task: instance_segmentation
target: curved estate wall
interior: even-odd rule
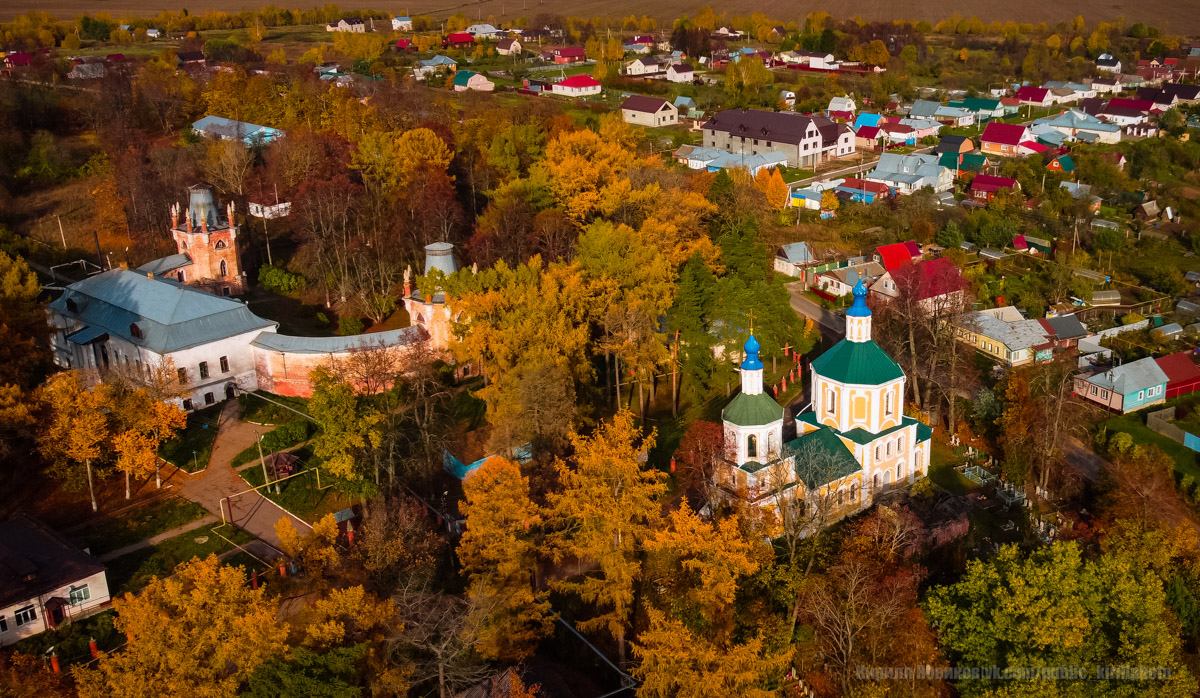
[[[334,363],[350,358],[356,353],[382,351],[396,353],[397,362],[430,337],[423,327],[416,325],[397,330],[345,337],[298,337],[263,331],[251,344],[258,389],[284,396],[309,397],[313,391],[309,373],[320,367],[330,368]]]

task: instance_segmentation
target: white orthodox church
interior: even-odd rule
[[[871,339],[871,312],[866,303],[868,290],[861,280],[853,290],[854,302],[847,312],[847,337],[811,363],[811,403],[793,417],[796,437],[784,443],[785,409],[763,391],[763,365],[759,358],[760,344],[752,334],[747,341],[741,369],[741,391],[722,412],[728,465],[718,479],[725,490],[758,506],[776,506],[781,498],[806,500],[813,494],[826,498],[836,519],[870,506],[876,495],[894,485],[913,482],[927,473],[932,428],[902,414],[906,378],[900,367]]]

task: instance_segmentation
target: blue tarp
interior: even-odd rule
[[[446,449],[443,449],[443,465],[447,472],[460,480],[464,479],[467,475],[477,469],[487,460],[495,456],[495,454],[483,457],[469,464],[465,464]],[[509,456],[520,463],[525,463],[532,459],[532,447],[530,443],[513,448]]]

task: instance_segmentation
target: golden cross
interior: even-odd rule
[[[746,313],[749,318],[750,322],[750,333],[753,334],[753,330],[754,314],[752,310],[750,310]]]

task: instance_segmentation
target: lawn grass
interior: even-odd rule
[[[259,391],[250,394],[242,393],[237,398],[242,411],[240,417],[243,421],[267,425],[277,425],[289,423],[301,417],[294,412],[282,407],[278,403],[307,414],[308,410],[308,400],[304,398],[280,396]]]
[[[309,523],[314,523],[327,514],[336,512],[351,506],[353,502],[351,498],[333,486],[338,480],[322,469],[319,490],[316,472],[298,475],[279,483],[280,491],[277,495],[274,486],[258,490],[266,497],[297,517]],[[252,467],[241,470],[239,474],[251,487],[259,487],[265,482],[261,468]],[[300,449],[297,453],[306,470],[319,470],[320,459],[313,457],[307,449]]]
[[[207,467],[213,444],[217,436],[220,412],[224,406],[217,404],[188,414],[186,427],[172,439],[163,444],[159,449],[160,458],[187,472],[196,472]]]
[[[1137,413],[1115,416],[1103,423],[1110,439],[1115,432],[1125,432],[1131,435],[1135,443],[1152,443],[1157,445],[1175,461],[1175,468],[1181,475],[1188,475],[1200,481],[1200,467],[1197,463],[1197,453],[1182,444],[1152,430],[1145,424],[1143,415]]]
[[[118,515],[88,528],[80,537],[80,545],[89,549],[92,555],[100,555],[149,538],[200,519],[206,514],[205,509],[197,503],[178,497],[172,496]]]
[[[814,171],[801,168],[787,167],[779,167],[781,175],[786,183],[790,183],[807,179],[817,175]]]
[[[252,536],[244,531],[227,525],[215,524],[211,527],[204,526],[163,541],[154,546],[122,556],[108,562],[108,582],[112,596],[116,597],[125,593],[134,593],[148,585],[153,577],[163,578],[172,574],[177,566],[196,557],[204,558],[211,554],[218,555],[234,548],[225,538],[239,544],[244,544],[253,540]]]

